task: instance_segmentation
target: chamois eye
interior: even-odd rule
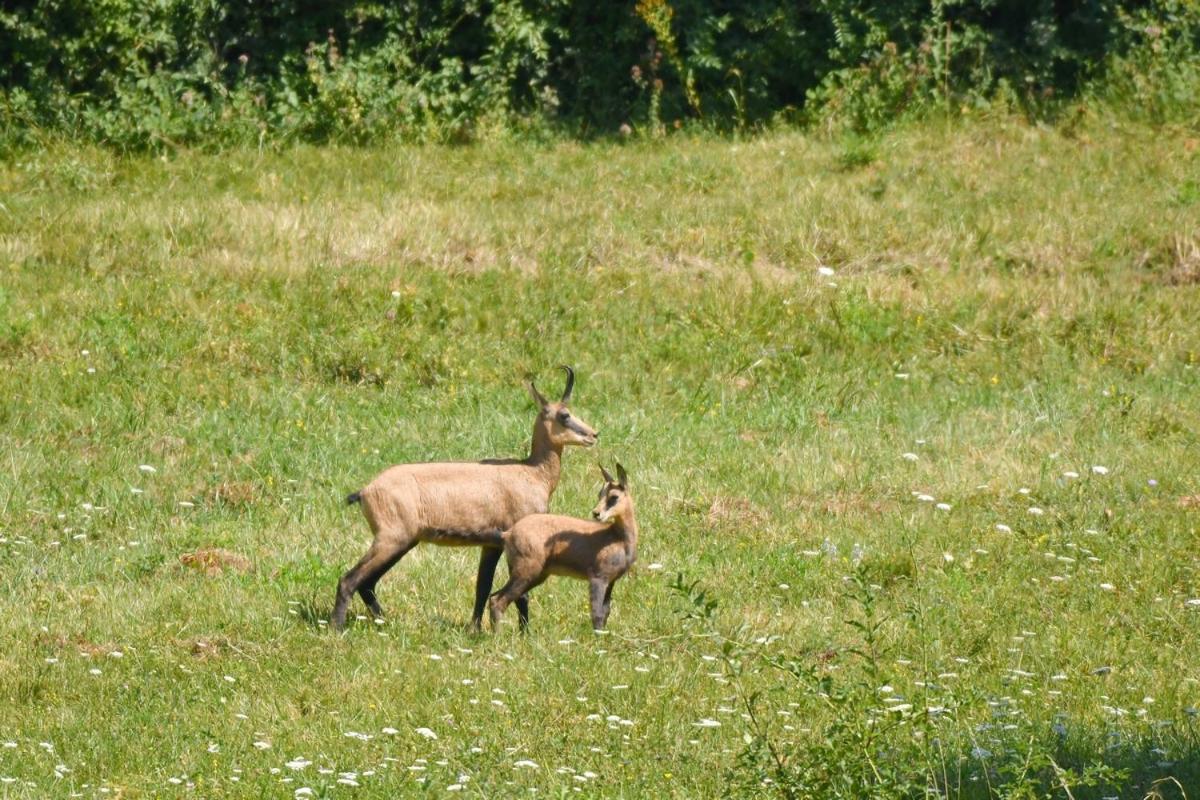
[[[606,506],[609,508],[613,507],[617,502],[618,498],[615,494],[609,496],[607,502]]]
[[[558,420],[563,423],[566,423],[569,419],[570,416],[568,412],[563,411],[558,414]]]

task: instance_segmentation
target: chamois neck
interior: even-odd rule
[[[627,538],[632,539],[636,539],[638,531],[637,524],[634,514],[632,510],[627,514],[613,520],[610,526],[611,530],[618,534],[622,534]]]
[[[547,484],[551,492],[555,489],[559,479],[561,463],[562,446],[553,444],[545,434],[542,426],[538,425],[535,429],[530,455],[526,461],[527,465],[533,468]]]
[[[636,520],[631,509],[629,513],[613,520],[609,528],[611,532],[617,535],[624,543],[626,562],[626,570],[636,560],[638,539],[637,526]]]

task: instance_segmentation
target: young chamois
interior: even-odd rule
[[[567,375],[565,389],[559,402],[549,402],[530,380],[529,390],[538,408],[530,454],[527,459],[500,459],[471,462],[405,464],[391,467],[377,476],[368,486],[346,498],[348,503],[360,502],[375,538],[365,556],[339,580],[331,621],[335,630],[344,628],[348,604],[356,591],[376,618],[384,614],[375,596],[376,583],[405,555],[422,541],[445,546],[482,546],[472,623],[478,629],[502,548],[501,533],[529,514],[546,512],[560,476],[560,461],[564,447],[574,445],[589,447],[596,443],[598,432],[572,414],[568,407],[574,384],[574,372],[564,365]],[[518,601],[518,612],[524,614],[527,600]]]
[[[527,599],[526,594],[553,574],[588,580],[590,587],[591,622],[594,630],[603,630],[610,612],[613,584],[629,569],[636,559],[637,525],[625,470],[617,463],[618,476],[616,480],[601,466],[605,482],[592,515],[596,522],[559,515],[537,514],[525,517],[503,534],[504,551],[510,574],[509,580],[490,600],[490,613],[494,629],[510,603]],[[525,630],[528,620],[528,610],[521,615],[521,629]]]

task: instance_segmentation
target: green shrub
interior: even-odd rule
[[[789,3],[778,0],[640,0],[614,4],[534,3],[527,0],[404,2],[270,0],[253,4],[182,0],[22,0],[0,10],[0,135],[9,143],[28,141],[42,129],[133,148],[286,140],[366,142],[390,137],[462,139],[487,131],[556,125],[580,134],[613,133],[624,124],[659,134],[686,121],[723,129],[802,119],[867,132],[914,113],[975,108],[999,102],[1045,116],[1079,95],[1120,103],[1157,118],[1178,117],[1194,107],[1200,13],[1190,0],[1095,0],[1071,4],[1006,0],[906,0],[894,3],[830,0]]]

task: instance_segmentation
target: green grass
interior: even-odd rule
[[[759,781],[742,749],[767,738],[797,758],[836,754],[837,722],[862,733],[876,699],[834,707],[761,659],[775,652],[860,689],[878,678],[913,705],[951,707],[943,721],[887,728],[895,746],[933,729],[904,779],[938,783],[952,796],[1015,796],[1021,786],[1068,797],[1051,769],[1004,772],[1036,749],[1066,769],[1105,763],[1127,770],[1126,778],[1071,795],[1139,797],[1164,775],[1199,793],[1200,615],[1199,535],[1200,451],[1200,212],[1195,141],[1186,131],[1087,123],[1071,136],[1001,120],[952,128],[929,126],[847,144],[782,133],[745,141],[361,150],[329,148],[127,159],[67,145],[19,154],[0,166],[0,770],[0,797],[288,796],[302,785],[325,797],[398,795],[462,785],[464,796],[706,797]],[[523,376],[554,392],[562,362],[577,367],[576,412],[603,433],[595,451],[568,451],[553,510],[584,515],[592,506],[600,461],[629,467],[642,527],[639,565],[617,587],[608,637],[590,633],[584,584],[555,579],[533,593],[531,635],[467,631],[476,551],[419,547],[379,584],[387,623],[358,622],[342,637],[323,629],[338,576],[366,550],[368,526],[342,499],[392,462],[523,454],[533,420]],[[863,662],[848,578],[864,574],[880,621],[876,655]],[[688,622],[671,578],[680,571],[720,602],[711,623]],[[179,561],[200,548],[224,548],[248,558],[252,569],[207,575]],[[724,663],[712,629],[743,638],[780,637],[734,665]],[[761,689],[761,726],[744,720],[742,700]],[[363,788],[335,783],[347,771]]]

